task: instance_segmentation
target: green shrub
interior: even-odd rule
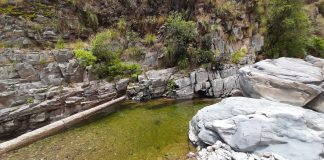
[[[92,50],[93,55],[96,57],[99,62],[108,62],[113,63],[120,55],[124,48],[123,44],[119,41],[120,35],[119,37],[120,33],[118,31],[109,29],[105,31],[97,34],[96,36],[92,38],[91,42]]]
[[[134,78],[141,73],[141,66],[138,64],[128,64],[120,61],[116,61],[112,64],[108,63],[99,63],[94,66],[95,71],[97,74],[99,78],[105,78],[111,81],[112,80],[120,78],[131,77],[129,78]]]
[[[126,36],[127,42],[134,43],[142,41],[141,40],[140,35],[139,37],[139,33],[132,31],[126,31]]]
[[[92,51],[93,55],[97,58],[96,63],[93,65],[95,72],[99,78],[105,78],[109,80],[113,80],[117,78],[131,77],[135,77],[141,73],[141,69],[140,65],[136,64],[128,64],[121,61],[120,56],[124,50],[124,46],[122,38],[126,38],[119,35],[121,35],[120,31],[109,29],[105,31],[100,33],[91,39]]]
[[[239,50],[235,52],[231,55],[230,61],[233,63],[238,64],[241,60],[247,53],[247,49],[244,47]]]
[[[34,98],[32,97],[30,97],[26,99],[25,102],[26,104],[30,104],[34,103]]]
[[[4,42],[0,42],[0,49],[3,48],[12,48],[15,46],[12,44]]]
[[[40,58],[39,63],[42,67],[46,67],[47,66],[49,62],[45,59],[41,59]]]
[[[65,43],[62,37],[59,37],[55,45],[55,49],[64,49],[65,47]]]
[[[120,38],[120,33],[117,31],[113,29],[108,29],[104,31],[96,34],[91,40],[91,44],[92,46],[103,45],[107,43],[109,43],[113,40],[118,40],[119,36]]]
[[[7,0],[0,0],[0,5],[4,5],[9,3],[9,1]]]
[[[167,89],[168,91],[172,91],[176,89],[177,86],[176,85],[175,81],[173,79],[169,79],[167,82]]]
[[[37,14],[33,12],[26,12],[20,9],[19,7],[11,5],[12,4],[5,4],[6,3],[8,2],[4,1],[2,2],[1,1],[0,4],[0,5],[4,5],[6,6],[1,6],[0,8],[0,12],[1,16],[3,14],[10,15],[18,17],[20,16],[26,19],[31,20],[37,17]],[[1,4],[2,3],[5,3],[3,4]]]
[[[318,37],[316,36],[312,38],[309,43],[307,47],[307,51],[308,53],[317,57],[319,57],[324,58],[324,38]]]
[[[80,64],[83,66],[89,66],[94,64],[97,59],[90,51],[88,51],[81,49],[76,49],[78,50],[74,50],[74,54],[76,58],[77,57],[80,61]]]
[[[228,41],[232,43],[236,43],[237,41],[237,37],[233,34],[231,34],[228,39]]]
[[[87,44],[81,41],[82,40],[77,40],[76,42],[71,44],[72,48],[77,50],[78,49],[84,49],[86,45]]]
[[[98,26],[99,25],[99,21],[96,13],[91,12],[87,12],[87,17],[88,25],[91,26]]]
[[[125,19],[123,18],[119,19],[119,21],[117,23],[117,29],[121,32],[122,32],[126,31],[127,27],[127,23]]]
[[[124,52],[124,54],[128,57],[132,59],[134,59],[138,61],[144,58],[145,56],[145,54],[141,48],[137,47],[128,47]]]
[[[196,27],[195,22],[185,20],[181,14],[177,13],[173,13],[167,18],[166,25],[166,41],[167,55],[165,56],[166,60],[167,66],[174,66],[184,62],[186,61],[182,59],[188,59],[190,58],[188,52],[187,54],[187,49],[190,43],[190,42],[194,41],[194,37],[196,36]],[[185,65],[180,64],[183,66]]]
[[[267,56],[276,58],[277,57],[285,56],[294,57],[303,57],[308,40],[311,34],[311,26],[310,21],[308,17],[302,9],[304,2],[303,0],[272,0],[271,3],[269,15],[267,23],[267,34],[264,48]]]
[[[180,61],[178,63],[178,67],[181,69],[185,69],[189,67],[190,65],[188,58],[184,58],[180,59]]]
[[[156,35],[152,34],[146,34],[144,38],[144,43],[150,45],[151,45],[155,42],[157,38],[156,39]]]
[[[218,15],[223,16],[235,16],[236,9],[234,3],[232,1],[224,0],[210,0],[210,1],[215,8]]]
[[[318,5],[318,9],[320,14],[322,14],[323,17],[324,15],[324,1],[321,1]]]

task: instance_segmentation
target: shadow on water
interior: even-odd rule
[[[28,146],[1,156],[0,159],[56,159],[84,159],[95,160],[99,159],[110,160],[124,160],[133,159],[137,160],[154,159],[185,159],[186,153],[193,149],[188,140],[188,124],[193,115],[201,108],[211,104],[219,102],[214,99],[199,99],[187,101],[181,101],[169,99],[157,99],[152,101],[142,102],[125,101],[117,104],[86,120],[79,124],[48,138],[34,143]]]

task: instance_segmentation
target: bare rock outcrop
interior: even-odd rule
[[[261,155],[265,153],[274,153],[279,155],[286,159],[297,160],[317,160],[323,158],[323,150],[324,138],[323,134],[324,128],[324,114],[307,109],[286,104],[262,99],[256,99],[240,97],[231,97],[224,100],[217,104],[206,107],[199,111],[191,120],[190,125],[189,137],[192,142],[204,148],[206,146],[213,146],[217,141],[221,141],[227,144],[234,150],[238,152],[246,152]]]
[[[306,60],[291,58],[282,58],[270,60],[270,59],[259,62],[250,66],[243,67],[239,71],[239,76],[240,86],[244,95],[248,97],[258,98],[262,98],[274,101],[286,103],[298,106],[307,107],[323,112],[324,108],[323,101],[323,91],[324,93],[323,85],[324,79],[323,64],[323,59],[308,56]]]

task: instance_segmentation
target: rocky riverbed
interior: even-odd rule
[[[82,67],[74,56],[72,50],[65,49],[61,50],[44,50],[38,51],[11,49],[1,49],[0,56],[0,137],[12,136],[12,133],[19,134],[32,130],[61,119],[110,100],[126,93],[130,99],[141,101],[164,97],[179,99],[188,99],[206,97],[220,98],[236,94],[240,94],[239,89],[238,69],[245,65],[253,63],[254,57],[250,55],[243,58],[241,64],[226,64],[217,70],[201,68],[195,69],[188,73],[174,68],[155,70],[150,70],[139,76],[136,83],[129,83],[129,80],[123,79],[110,83],[103,80],[98,81],[92,73],[91,69]]]
[[[324,120],[322,112],[323,112],[324,59],[308,56],[304,59],[282,58],[270,60],[266,60],[253,64],[254,58],[247,56],[241,64],[225,64],[216,70],[209,68],[198,68],[188,72],[183,71],[173,68],[146,71],[138,77],[137,82],[129,83],[129,79],[124,79],[114,82],[100,81],[95,79],[91,74],[91,70],[81,67],[78,61],[69,50],[59,50],[45,51],[41,54],[32,52],[23,52],[19,50],[6,50],[2,52],[0,71],[0,88],[1,92],[0,111],[0,137],[10,136],[32,130],[108,101],[122,95],[127,94],[128,98],[136,101],[140,101],[163,97],[178,99],[189,99],[205,97],[212,98],[225,98],[222,102],[205,108],[198,112],[191,121],[190,126],[189,138],[199,149],[187,155],[188,159],[224,159],[228,158],[248,160],[253,159],[274,159],[315,160],[322,156],[322,136]],[[251,98],[226,98],[232,96],[243,96]]]
[[[244,67],[239,70],[239,78],[240,88],[244,96],[254,98],[237,97],[227,98],[217,104],[206,107],[199,111],[193,118],[190,123],[189,139],[198,146],[198,152],[189,154],[196,159],[209,159],[218,160],[225,159],[256,160],[260,159],[291,160],[316,160],[323,159],[323,144],[324,119],[323,108],[324,60],[317,57],[307,56],[305,60],[290,58],[282,58],[270,60],[265,60],[249,66]]]

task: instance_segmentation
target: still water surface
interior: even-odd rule
[[[117,108],[113,113],[107,111],[88,120],[79,125],[18,150],[3,155],[0,159],[5,160],[9,159],[14,160],[62,160],[66,159],[71,160],[80,160],[84,159],[91,160],[150,160],[161,160],[166,159],[171,160],[186,159],[186,154],[193,149],[188,140],[188,123],[198,110],[208,105],[217,103],[217,100],[211,99],[202,99],[186,101],[180,101],[165,99],[159,99],[141,103],[129,101],[125,101],[114,106]]]

